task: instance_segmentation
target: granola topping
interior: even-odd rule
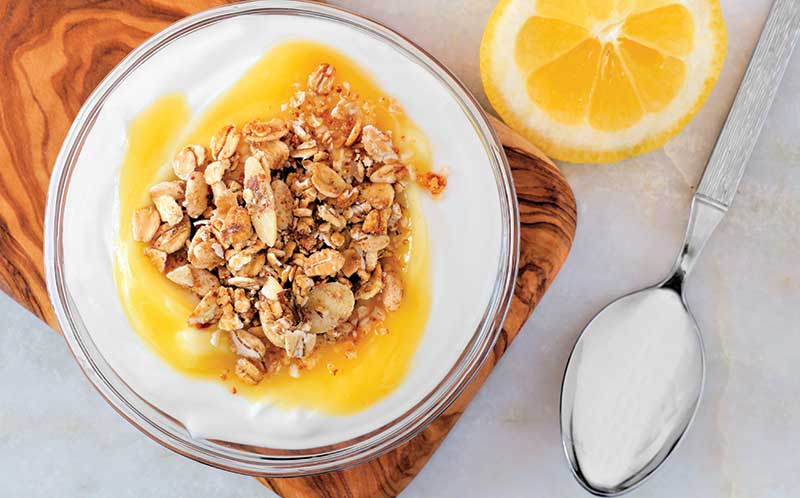
[[[410,235],[405,189],[414,175],[402,160],[391,134],[374,126],[369,105],[350,91],[348,84],[337,82],[335,67],[322,63],[283,108],[287,111],[279,117],[223,126],[207,144],[188,144],[177,153],[172,164],[175,179],[155,184],[149,191],[152,204],[133,212],[133,238],[145,245],[143,252],[163,276],[201,298],[186,321],[191,327],[215,330],[211,336],[214,347],[229,347],[238,359],[229,367],[244,383],[257,384],[284,365],[293,377],[314,361],[313,352],[323,342],[355,341],[367,332],[388,333],[383,324],[386,312],[398,309],[403,299],[402,265],[399,256]],[[440,193],[447,181],[436,174],[417,175],[417,181],[434,193]],[[337,367],[329,365],[328,370],[335,374]]]

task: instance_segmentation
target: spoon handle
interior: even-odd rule
[[[775,0],[724,126],[709,160],[696,194],[724,211],[730,206],[761,129],[765,121],[800,31],[800,0]]]
[[[800,31],[800,0],[775,0],[724,126],[718,138],[692,203],[689,222],[683,246],[672,273],[662,284],[679,290],[710,236],[727,211],[733,199],[756,141],[767,116]]]

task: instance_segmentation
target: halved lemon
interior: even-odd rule
[[[646,152],[662,145],[686,125],[703,104],[718,78],[726,51],[727,35],[718,0],[501,0],[491,16],[482,41],[480,57],[482,81],[490,102],[503,119],[554,158],[574,162],[610,162]]]

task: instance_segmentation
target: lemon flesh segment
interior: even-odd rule
[[[629,16],[620,30],[622,35],[639,42],[663,53],[678,57],[684,57],[692,51],[693,45],[694,23],[690,12],[682,5],[673,4],[653,10]]]
[[[556,19],[533,16],[526,21],[515,40],[515,62],[523,73],[528,74],[533,71],[563,55],[572,49],[589,36],[589,31],[582,27]]]
[[[634,83],[639,97],[646,111],[651,112],[657,112],[665,108],[676,96],[684,84],[686,77],[686,68],[684,62],[679,59],[665,55],[631,40],[623,38],[619,41],[618,50],[623,62],[628,70]]]
[[[601,45],[596,39],[590,38],[554,61],[533,72],[527,80],[528,97],[553,118],[563,123],[576,124],[583,122],[587,113],[588,106],[601,52]]]
[[[613,131],[628,128],[640,120],[645,113],[640,103],[634,87],[613,45],[607,43],[603,48],[600,67],[600,72],[592,98],[589,113],[589,125],[598,130]]]

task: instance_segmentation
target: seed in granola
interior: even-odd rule
[[[229,210],[225,216],[221,232],[221,237],[220,241],[226,246],[231,246],[238,247],[244,244],[250,237],[253,231],[253,227],[248,210],[237,205]]]
[[[188,217],[184,217],[182,221],[173,226],[166,223],[162,224],[151,242],[151,246],[156,249],[164,251],[168,254],[172,254],[182,248],[190,235],[191,227]]]
[[[307,82],[309,88],[318,94],[323,95],[327,95],[332,89],[335,71],[334,67],[329,64],[320,64],[316,70],[310,75]]]
[[[368,203],[375,209],[381,210],[391,206],[394,201],[395,195],[394,189],[391,185],[384,183],[369,183],[361,187],[360,192],[360,199]]]
[[[257,159],[250,157],[245,161],[245,184],[243,196],[248,208],[256,233],[261,240],[270,247],[274,246],[277,238],[277,219],[274,196],[271,188],[269,172],[265,170]]]
[[[310,255],[305,261],[304,270],[307,276],[334,276],[341,269],[344,264],[345,260],[344,256],[336,250],[330,249],[323,249]]]
[[[212,137],[210,144],[210,148],[212,156],[215,160],[231,158],[237,149],[240,138],[240,136],[234,125],[226,125],[220,129],[214,137]]]
[[[254,143],[260,143],[278,140],[287,134],[289,130],[287,125],[281,118],[276,118],[266,122],[254,120],[245,124],[242,129],[242,134],[247,142]]]
[[[237,376],[243,381],[249,384],[254,385],[258,384],[263,379],[264,375],[262,368],[260,368],[260,362],[256,362],[244,357],[241,357],[237,359],[234,371]]]
[[[324,333],[332,329],[352,313],[355,301],[353,293],[349,287],[337,282],[329,282],[315,287],[310,291],[304,309],[313,333]]]
[[[167,256],[166,252],[148,247],[144,249],[144,253],[159,272],[164,272],[166,264]]]
[[[205,211],[208,206],[208,199],[209,189],[202,174],[197,171],[192,171],[189,175],[186,181],[186,194],[184,204],[186,208],[186,212],[190,217],[195,218],[199,216]]]
[[[183,211],[174,198],[163,195],[154,198],[153,201],[156,208],[157,209],[162,221],[171,226],[173,226],[180,222],[183,217]]]
[[[133,239],[140,242],[149,242],[155,235],[160,225],[160,215],[154,206],[151,205],[135,210],[132,219],[132,225]]]

